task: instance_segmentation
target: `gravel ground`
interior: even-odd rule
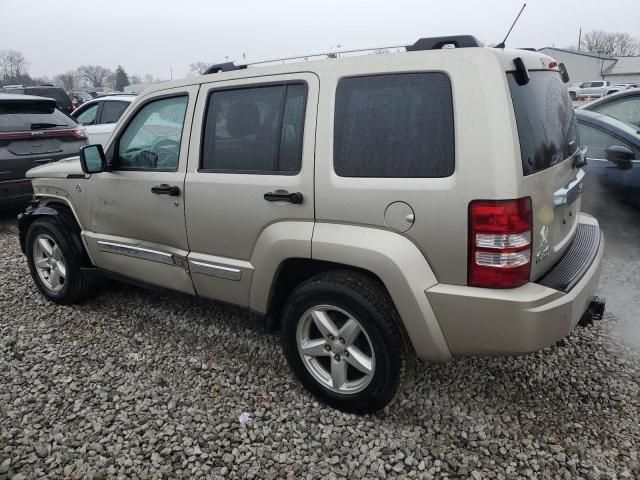
[[[640,367],[639,347],[621,335],[620,320],[609,314],[594,326],[580,328],[560,345],[522,358],[460,359],[444,365],[425,365],[418,368],[416,380],[399,401],[380,414],[360,417],[325,408],[312,399],[295,381],[283,359],[276,335],[266,334],[249,319],[219,307],[194,300],[108,284],[100,296],[83,306],[63,307],[44,301],[35,289],[17,245],[15,221],[0,216],[0,416],[0,479],[88,478],[468,478],[476,480],[488,478],[640,478]]]

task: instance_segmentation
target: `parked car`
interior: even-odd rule
[[[66,114],[70,114],[73,110],[71,99],[62,88],[55,87],[51,85],[25,86],[23,85],[12,85],[2,87],[2,92],[17,95],[15,94],[38,96],[50,98],[55,100],[57,108]]]
[[[628,89],[636,88],[640,87],[640,85],[633,83],[622,83],[618,84],[614,84],[612,85],[606,90],[605,95],[609,95],[614,93]]]
[[[30,170],[37,198],[19,219],[20,242],[35,283],[45,297],[60,304],[86,299],[96,276],[103,274],[242,306],[280,328],[284,354],[301,383],[326,403],[351,412],[379,410],[393,400],[410,376],[415,356],[426,361],[446,361],[455,356],[516,354],[538,350],[569,334],[590,305],[597,285],[604,245],[597,220],[580,212],[581,172],[574,111],[559,70],[551,58],[538,52],[482,48],[471,35],[420,40],[402,52],[246,68],[228,64],[212,66],[208,75],[150,86],[121,117],[104,149],[99,144],[83,148],[79,160]],[[483,98],[471,102],[468,91]]]
[[[588,104],[580,107],[580,110],[586,110],[595,112],[610,116],[635,128],[640,129],[640,88],[621,91]]]
[[[77,122],[85,127],[91,144],[100,144],[104,146],[106,142],[111,134],[116,123],[123,113],[136,98],[134,95],[114,95],[98,97],[86,102],[80,107],[74,111],[71,115]]]
[[[79,91],[71,91],[66,93],[71,99],[74,110],[84,103],[95,98],[87,92]]]
[[[34,166],[55,161],[65,157],[77,155],[81,147],[87,145],[86,134],[83,128],[56,108],[54,99],[25,95],[0,94],[0,207],[24,206],[32,197],[33,193],[30,180],[25,178],[25,173]]]
[[[582,83],[582,84],[568,89],[571,100],[575,101],[581,99],[591,97],[603,97],[610,86],[610,81],[599,80]]]
[[[638,129],[607,115],[592,111],[579,109],[576,113],[578,124],[580,145],[587,147],[586,156],[588,160],[586,168],[589,180],[606,189],[606,193],[620,198],[626,201],[640,205],[640,136]],[[600,188],[594,188],[590,202],[603,202]]]

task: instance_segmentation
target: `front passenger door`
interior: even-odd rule
[[[198,86],[184,88],[168,90],[165,95],[139,100],[134,111],[129,113],[108,145],[107,156],[113,162],[112,170],[93,175],[86,183],[89,224],[83,233],[86,239],[90,255],[96,266],[149,283],[193,294],[193,288],[186,266],[188,250],[184,212],[184,182],[192,114]]]

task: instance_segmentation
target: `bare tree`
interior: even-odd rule
[[[4,81],[25,76],[27,72],[27,68],[29,64],[23,54],[14,50],[5,50],[0,52],[0,73]]]
[[[78,75],[85,79],[92,87],[101,87],[107,84],[109,78],[113,73],[108,69],[98,65],[84,65],[77,68]]]
[[[53,79],[53,83],[67,91],[72,90],[76,88],[77,80],[77,74],[72,71],[68,71],[68,72],[56,75]]]
[[[200,61],[196,61],[198,62],[191,63],[189,68],[191,73],[197,75],[201,75],[205,73],[205,71],[213,64]]]
[[[597,30],[586,33],[583,38],[583,44],[586,51],[607,55],[618,56],[628,56],[637,54],[640,49],[640,45],[637,39],[626,33],[613,33]]]
[[[640,43],[638,40],[627,33],[615,33],[616,41],[616,56],[633,56],[637,55],[640,51]]]

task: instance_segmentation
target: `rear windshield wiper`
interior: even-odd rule
[[[31,123],[30,128],[32,130],[36,130],[52,128],[57,127],[66,127],[70,126],[66,124],[46,123]]]

